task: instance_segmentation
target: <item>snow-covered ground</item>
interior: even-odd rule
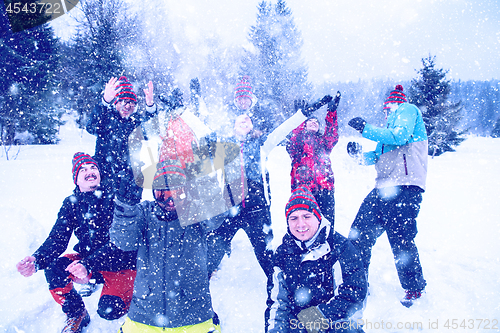
[[[430,160],[427,187],[418,221],[419,233],[416,240],[428,286],[427,293],[419,303],[408,309],[398,303],[403,294],[398,280],[390,248],[386,236],[382,235],[374,248],[370,270],[370,294],[364,316],[366,332],[405,332],[411,329],[423,332],[497,332],[500,326],[500,229],[498,204],[500,197],[500,139],[470,137],[454,152]],[[17,159],[6,161],[4,152],[0,159],[0,214],[3,229],[0,233],[0,332],[60,332],[65,316],[49,294],[43,272],[39,272],[29,278],[24,278],[16,271],[15,264],[26,255],[30,254],[43,242],[54,222],[63,199],[70,194],[74,186],[71,177],[71,160],[74,152],[81,151],[93,154],[95,139],[70,123],[61,129],[61,144],[53,146],[22,146]],[[240,230],[234,238],[232,256],[224,259],[211,285],[214,308],[222,320],[222,328],[224,333],[262,332],[266,297],[264,275],[254,256],[251,246],[244,232]],[[373,188],[375,173],[373,167],[357,166],[344,151],[348,141],[356,140],[371,148],[374,144],[355,136],[350,138],[342,137],[332,153],[332,159],[336,180],[336,230],[346,236],[363,198]],[[289,196],[289,177],[290,161],[284,147],[278,147],[271,154],[268,165],[271,176],[273,229],[275,236],[273,246],[278,246],[285,231],[284,208]],[[84,333],[116,332],[124,319],[108,322],[96,315],[99,292],[84,300],[93,320]]]

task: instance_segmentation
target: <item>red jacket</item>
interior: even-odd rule
[[[289,154],[292,160],[291,181],[291,186],[292,190],[301,185],[307,186],[312,193],[323,189],[330,190],[334,190],[334,176],[331,166],[330,155],[333,148],[337,143],[339,138],[338,134],[337,111],[328,111],[325,119],[326,123],[324,134],[309,132],[305,130],[305,121],[293,131],[286,147]]]

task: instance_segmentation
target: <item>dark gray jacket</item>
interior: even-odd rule
[[[116,199],[116,205],[114,218],[110,233],[111,241],[120,249],[126,251],[137,251],[137,274],[134,286],[134,293],[132,303],[128,315],[131,320],[151,326],[171,328],[197,324],[211,319],[213,315],[207,268],[207,256],[206,233],[218,227],[223,219],[216,218],[200,223],[191,224],[185,227],[181,227],[179,219],[165,218],[161,209],[155,202],[144,201],[134,206],[129,206]]]

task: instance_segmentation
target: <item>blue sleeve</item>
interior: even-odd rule
[[[418,115],[418,109],[414,106],[405,102],[392,114],[388,117],[387,128],[381,128],[368,124],[366,124],[362,134],[363,137],[373,141],[388,145],[405,145],[409,140],[413,132]]]

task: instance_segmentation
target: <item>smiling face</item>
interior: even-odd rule
[[[319,123],[317,119],[312,118],[312,119],[307,120],[305,125],[306,130],[311,132],[315,133],[319,131]]]
[[[95,164],[91,163],[87,163],[82,165],[81,165],[78,171],[77,180],[76,182],[81,192],[87,192],[95,190],[100,184],[101,179],[99,170]]]
[[[115,106],[117,110],[122,118],[127,118],[134,113],[136,108],[137,104],[136,102],[128,99],[122,99],[117,102]]]
[[[253,125],[251,120],[249,116],[245,114],[246,115],[241,115],[236,118],[234,126],[234,132],[237,137],[241,139],[241,138],[245,138],[248,133],[253,129]]]
[[[312,213],[308,211],[304,210],[298,210],[291,213],[288,218],[288,224],[290,232],[293,236],[301,241],[306,241],[311,239],[316,233],[319,227],[320,222],[316,216]]]

